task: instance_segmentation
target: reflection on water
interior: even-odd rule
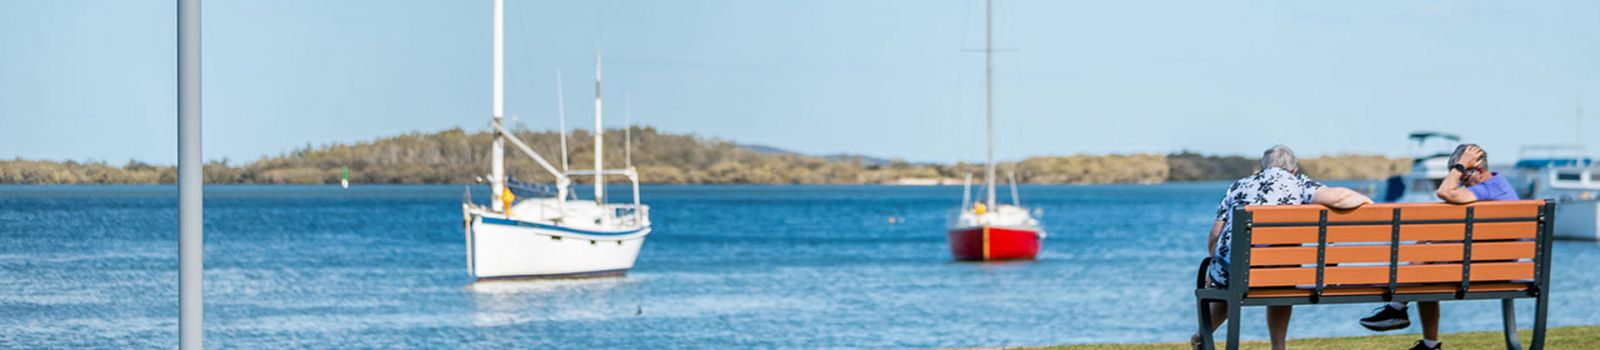
[[[578,293],[591,293],[613,288],[621,284],[638,283],[638,279],[629,279],[625,277],[616,277],[585,278],[577,279],[499,279],[478,281],[467,284],[464,288],[481,296],[497,297],[526,295],[539,296],[556,295]]]
[[[474,308],[473,321],[476,326],[502,326],[540,321],[601,320],[608,317],[606,301],[609,293],[622,284],[639,282],[621,277],[606,278],[537,280],[489,280],[469,284],[464,288],[471,292],[470,300]]]

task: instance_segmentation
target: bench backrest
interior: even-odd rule
[[[1471,283],[1494,282],[1516,282],[1542,287],[1548,274],[1554,203],[1540,200],[1525,200],[1454,205],[1441,203],[1373,204],[1352,210],[1332,210],[1320,205],[1250,206],[1234,210],[1231,276],[1242,276],[1248,289],[1296,287],[1313,289],[1319,297],[1326,288],[1357,287],[1385,287],[1391,295],[1398,286],[1424,284],[1459,284],[1458,293],[1468,292]]]

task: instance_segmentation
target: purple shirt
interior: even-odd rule
[[[1519,200],[1518,195],[1506,179],[1493,172],[1491,178],[1481,183],[1467,187],[1467,190],[1474,194],[1478,201],[1510,201]]]

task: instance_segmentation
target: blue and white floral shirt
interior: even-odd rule
[[[1251,205],[1286,205],[1309,204],[1317,190],[1324,188],[1324,185],[1305,176],[1278,168],[1269,168],[1234,182],[1229,188],[1225,196],[1221,201],[1217,210],[1216,220],[1225,222],[1213,254],[1214,259],[1208,271],[1214,283],[1224,287],[1227,283],[1231,246],[1232,218],[1233,209]]]

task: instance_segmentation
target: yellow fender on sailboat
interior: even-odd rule
[[[515,196],[509,188],[505,188],[500,196],[503,203],[504,212],[508,217],[512,215],[511,208],[515,198]]]

